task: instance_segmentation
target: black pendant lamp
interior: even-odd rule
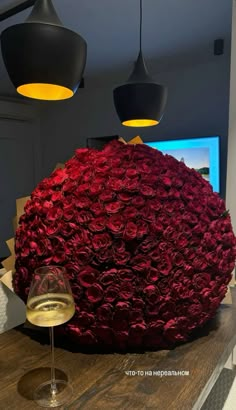
[[[18,93],[30,98],[45,100],[61,100],[69,98],[73,96],[77,90],[82,77],[86,62],[87,46],[85,40],[78,34],[64,27],[57,15],[51,0],[37,0],[33,9],[26,22],[12,26],[4,30],[1,35],[1,45],[3,58],[8,74]]]
[[[163,115],[167,99],[167,87],[158,84],[149,76],[142,53],[142,0],[140,0],[140,44],[139,55],[135,65],[134,69],[126,83],[114,89],[113,94],[115,108],[122,124],[126,126],[135,127],[145,127],[157,125],[160,121]]]

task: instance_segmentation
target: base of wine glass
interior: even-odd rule
[[[55,380],[55,385],[54,383],[55,388],[53,391],[51,385],[51,380],[38,386],[34,393],[34,399],[40,407],[50,408],[58,407],[70,401],[72,397],[73,390],[71,386],[69,385],[67,381],[63,380]]]

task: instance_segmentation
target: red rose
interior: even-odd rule
[[[53,221],[57,220],[61,218],[63,214],[63,210],[61,208],[55,207],[50,207],[52,208],[48,209],[47,216],[47,220],[49,221]]]
[[[195,250],[191,248],[186,248],[188,249],[184,249],[184,253],[185,259],[191,261],[195,258],[196,254]]]
[[[95,203],[93,203],[90,208],[90,209],[94,214],[96,216],[104,215],[104,209],[103,205],[99,202]]]
[[[115,202],[112,202],[105,204],[105,209],[108,214],[115,214],[119,212],[123,207],[122,203],[118,201],[113,201]]]
[[[89,229],[93,232],[101,232],[105,230],[106,220],[104,217],[99,217],[92,219],[92,220],[89,225]]]
[[[148,163],[148,161],[145,162],[145,160],[143,157],[142,161],[139,161],[139,171],[145,174],[150,174],[151,172],[150,165],[152,164]]]
[[[170,247],[169,243],[163,242],[159,242],[158,247],[159,252],[166,252],[169,248]]]
[[[149,174],[144,175],[143,173],[142,177],[141,182],[142,180],[142,184],[147,185],[149,185],[153,187],[154,185],[155,187],[158,182],[158,176],[154,174],[151,175]]]
[[[127,223],[124,230],[123,237],[124,239],[129,241],[135,239],[137,235],[137,229],[138,231],[137,225],[133,222],[127,222]]]
[[[148,258],[140,256],[136,256],[132,259],[131,263],[133,267],[134,270],[138,272],[148,272],[150,268],[151,263],[149,262],[151,261],[146,259]]]
[[[123,180],[124,188],[128,191],[134,192],[137,191],[139,187],[139,183],[138,178],[126,178]]]
[[[172,182],[171,180],[168,176],[164,176],[162,179],[162,181],[164,185],[165,186],[169,188],[170,186],[171,188]]]
[[[96,251],[104,249],[107,249],[110,245],[111,247],[112,241],[110,236],[108,233],[104,233],[102,234],[96,234],[93,236],[92,243],[94,250]]]
[[[181,249],[185,248],[188,244],[188,240],[184,234],[180,234],[176,236],[175,241],[175,245],[180,249]]]
[[[156,237],[150,235],[150,236],[144,239],[141,243],[139,247],[140,251],[144,253],[150,252],[157,244]]]
[[[124,252],[115,252],[114,251],[113,256],[115,263],[119,266],[126,265],[127,263],[130,259],[130,253],[126,251]]]
[[[133,195],[132,193],[128,192],[120,192],[118,195],[118,200],[123,202],[126,203],[130,203],[132,201]]]
[[[113,303],[119,296],[119,290],[120,292],[119,286],[115,285],[110,285],[105,291],[104,295],[104,299],[106,302]]]
[[[82,247],[76,250],[76,255],[78,262],[79,265],[86,265],[90,263],[93,257],[93,253],[91,249],[88,247]]]
[[[113,261],[113,254],[111,249],[109,247],[108,249],[104,249],[97,252],[95,256],[97,261],[98,261],[98,265],[100,263],[109,263]],[[95,264],[95,261],[94,262]]]
[[[133,178],[137,176],[138,173],[136,169],[134,168],[128,168],[126,172],[126,176],[129,178]]]
[[[124,218],[130,220],[128,219],[133,219],[137,217],[139,213],[138,212],[136,208],[132,206],[128,206],[124,209],[123,214]]]
[[[84,154],[85,154],[89,153],[89,149],[87,148],[78,148],[80,149],[76,149],[75,154],[78,159],[84,159]]]
[[[115,282],[115,281],[117,277],[117,273],[118,273],[117,269],[113,268],[114,269],[110,269],[106,271],[100,276],[100,283],[105,286],[107,286]]]
[[[149,203],[150,209],[151,209],[157,212],[162,208],[162,205],[161,201],[155,198],[155,199],[150,200]]]
[[[84,171],[83,174],[83,179],[85,183],[88,183],[92,181],[93,180],[94,182],[93,173],[91,170],[86,170],[88,171]],[[90,186],[89,184],[89,188],[90,190]],[[96,179],[97,181],[97,178]]]
[[[88,300],[93,303],[96,303],[102,300],[103,296],[103,290],[101,286],[97,284],[95,284],[87,288],[86,293]]]
[[[89,235],[89,231],[85,229],[81,229],[77,228],[76,234],[67,242],[72,248],[76,249],[78,246],[79,245],[90,245]]]
[[[52,192],[52,194],[51,198],[52,202],[56,202],[60,201],[59,202],[63,200],[63,196],[61,191],[54,191],[56,192]]]
[[[171,319],[165,324],[164,329],[164,335],[170,342],[181,341],[185,339],[181,333],[181,329],[179,329],[178,323],[175,319]]]
[[[123,218],[119,215],[112,215],[114,216],[110,216],[107,221],[107,226],[108,228],[113,234],[118,235],[122,233],[124,228],[124,223]]]
[[[75,208],[73,203],[75,199],[74,195],[67,195],[69,196],[64,196],[63,205],[63,210],[70,211],[75,209],[73,208]]]
[[[80,267],[77,263],[70,262],[66,264],[66,270],[68,275],[70,279],[73,279],[75,275],[77,275],[81,269],[81,265]]]
[[[92,345],[97,342],[96,338],[93,332],[89,330],[85,330],[87,331],[81,332],[81,334],[78,338],[82,346],[85,346]]]
[[[131,281],[135,280],[135,276],[132,271],[132,270],[124,268],[123,269],[119,269],[117,273],[118,273],[118,277],[120,281],[120,282],[127,281]]]
[[[161,294],[166,295],[169,291],[170,287],[169,283],[167,279],[160,279],[162,280],[158,281],[158,288]]]
[[[138,225],[137,234],[137,238],[140,239],[144,237],[144,236],[148,234],[149,230],[148,224],[147,223],[143,221],[139,221]]]
[[[132,304],[134,309],[142,310],[145,306],[145,305],[144,301],[140,298],[138,298],[134,297],[132,300]]]
[[[188,311],[189,315],[195,317],[195,316],[199,316],[202,312],[203,308],[202,310],[202,305],[199,303],[195,303],[197,304],[193,304],[189,306]]]
[[[75,180],[68,179],[65,184],[63,184],[62,190],[64,195],[65,192],[67,194],[68,193],[72,194],[76,189],[76,185],[77,185],[75,181]]]
[[[140,213],[144,221],[146,221],[152,224],[156,223],[155,222],[155,212],[153,211],[148,207],[144,208],[140,211]]]
[[[106,322],[112,319],[113,311],[113,306],[111,304],[107,303],[97,308],[96,315],[99,321],[104,322]]]
[[[112,167],[111,174],[112,176],[120,178],[123,174],[124,176],[125,170],[126,169],[120,168],[116,168]],[[114,165],[116,165],[115,163]]]
[[[78,274],[78,278],[79,282],[82,286],[87,287],[91,286],[95,281],[97,276],[98,276],[98,271],[93,268],[89,266],[86,266],[79,270]]]
[[[90,196],[95,196],[99,195],[102,191],[103,190],[103,186],[102,184],[98,182],[97,185],[94,181],[94,184],[89,187],[89,192]]]
[[[167,254],[162,254],[160,262],[158,266],[159,272],[163,275],[169,275],[172,269],[172,266],[170,258]]]
[[[118,301],[115,307],[114,320],[127,320],[129,319],[130,311],[130,306],[129,302]]]
[[[90,208],[91,204],[91,200],[86,196],[80,195],[76,198],[76,207],[79,208]]]
[[[137,208],[141,208],[143,207],[145,203],[145,199],[143,197],[139,196],[136,196],[132,198],[132,205]]]
[[[104,191],[100,194],[99,199],[102,202],[109,202],[113,200],[115,196],[115,194],[110,190],[102,190]]]
[[[209,266],[210,265],[216,265],[218,261],[217,254],[216,256],[215,252],[208,252],[205,256],[205,268],[201,270],[205,270],[205,269],[208,263]]]
[[[184,284],[177,282],[172,284],[172,288],[177,296],[176,299],[178,298],[187,299],[192,299],[194,292],[193,290],[188,288],[188,284]],[[191,286],[191,282],[189,280],[190,284]],[[174,295],[173,296],[174,298]]]
[[[211,278],[210,274],[206,273],[200,273],[202,274],[197,274],[193,275],[192,282],[195,289],[197,289],[201,290],[201,289],[209,287],[209,285]]]
[[[60,185],[65,181],[68,176],[67,174],[67,170],[65,169],[56,169],[52,174],[50,180],[48,182],[52,183],[52,185]]]
[[[90,222],[92,218],[92,214],[88,211],[84,210],[81,211],[76,214],[76,220],[79,224],[83,224],[87,225],[88,223],[89,222]]]
[[[157,287],[153,285],[148,285],[148,286],[144,288],[143,292],[145,295],[147,302],[151,304],[156,304],[158,302],[159,296],[159,292]]]
[[[145,333],[146,327],[146,326],[144,322],[139,322],[141,323],[138,323],[131,325],[129,333],[130,339],[130,343],[133,345],[140,345],[142,342],[143,337]]]
[[[66,209],[68,210],[64,210],[64,215],[63,213],[64,220],[69,221],[73,220],[74,218],[75,213],[74,209]]]
[[[124,185],[124,184],[123,180],[119,178],[111,177],[108,182],[108,188],[112,190],[112,191],[119,192],[121,191]]]
[[[143,311],[139,309],[132,309],[130,312],[129,317],[130,315],[130,323],[136,323],[134,324],[141,322],[143,322],[144,317],[143,316]]]
[[[81,335],[81,330],[75,325],[77,324],[73,324],[69,323],[67,326],[70,334],[73,336],[71,337],[76,337]]]
[[[121,285],[120,290],[120,298],[126,300],[127,300],[133,297],[135,291],[131,283],[129,282],[125,282]]]
[[[166,227],[163,233],[164,238],[168,240],[169,241],[171,241],[175,239],[177,235],[176,233],[176,229],[171,226]]]
[[[84,312],[80,312],[77,317],[77,323],[79,327],[89,327],[94,321],[94,316],[90,313]]]
[[[168,198],[173,199],[179,199],[181,196],[180,192],[176,189],[172,187],[171,187],[168,193]]]
[[[231,232],[223,234],[222,239],[222,244],[224,248],[230,248],[232,243],[235,243],[235,238],[233,232]]]
[[[151,267],[147,276],[147,280],[151,282],[155,282],[159,279],[160,275],[158,269]]]
[[[164,200],[168,197],[168,193],[164,187],[160,186],[159,186],[157,191],[156,193],[157,199],[159,199],[162,203],[162,200]]]
[[[183,267],[185,263],[185,260],[183,256],[180,252],[175,252],[172,254],[173,264],[178,267]]]
[[[162,234],[163,230],[164,232],[164,227],[162,223],[159,219],[157,219],[152,226],[152,228],[155,234],[157,235]]]
[[[121,239],[115,239],[113,242],[113,252],[116,253],[120,253],[118,254],[125,252],[125,247],[126,249],[125,242]]]

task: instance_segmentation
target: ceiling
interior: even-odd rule
[[[199,58],[204,55],[212,56],[213,41],[217,38],[224,38],[229,51],[231,32],[231,16],[232,0],[143,0],[143,48],[146,59],[164,61],[177,56],[195,56],[199,54]],[[54,0],[54,5],[65,26],[79,33],[86,39],[88,46],[88,55],[85,76],[91,76],[132,64],[137,57],[138,45],[139,10],[139,0]],[[0,23],[0,31],[11,25],[23,22],[28,15],[29,9]],[[0,60],[0,92],[8,87],[7,76],[1,57]],[[1,0],[0,12],[8,5],[21,2],[19,0]]]

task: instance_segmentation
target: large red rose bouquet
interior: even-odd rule
[[[179,342],[188,340],[194,330],[213,317],[226,292],[235,263],[236,247],[230,219],[223,200],[212,189],[210,185],[195,170],[187,168],[184,163],[145,145],[125,145],[116,141],[109,144],[101,151],[90,149],[78,149],[74,157],[67,162],[64,169],[58,169],[36,187],[27,203],[16,234],[16,272],[14,278],[14,289],[25,301],[34,270],[41,265],[56,264],[66,266],[76,304],[76,312],[73,319],[62,328],[68,339],[80,345],[102,346],[106,349],[157,348],[167,348]]]

